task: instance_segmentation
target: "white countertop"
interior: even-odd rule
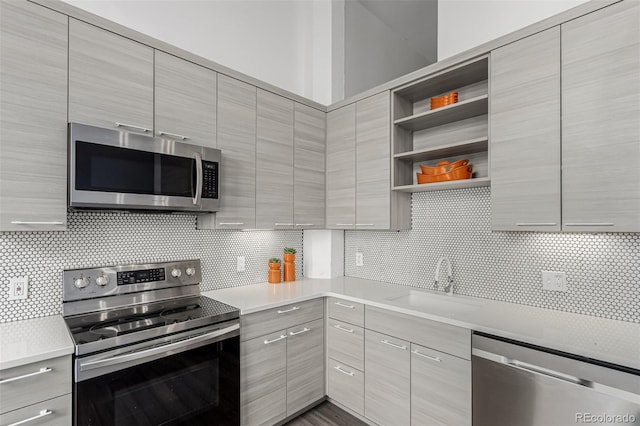
[[[242,315],[274,307],[325,296],[334,296],[442,322],[494,335],[632,368],[640,369],[640,324],[607,319],[485,299],[456,295],[448,296],[440,292],[429,291],[417,288],[348,277],[340,277],[331,279],[303,279],[291,283],[273,284],[263,283],[203,292],[204,295],[239,308]]]
[[[65,355],[71,355],[74,351],[74,345],[65,322],[60,315],[4,323],[0,323],[0,370],[7,369]]]

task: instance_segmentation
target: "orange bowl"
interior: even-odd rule
[[[417,177],[418,184],[430,183],[437,182],[443,182],[455,180],[470,179],[472,176],[473,166],[469,165],[465,165],[457,168],[449,172],[439,174],[431,175],[416,173]]]
[[[456,168],[468,165],[469,161],[468,159],[461,159],[451,163],[445,160],[438,162],[435,167],[420,165],[421,170],[423,175],[435,175],[449,172]]]

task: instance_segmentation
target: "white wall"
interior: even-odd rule
[[[486,42],[586,2],[588,0],[439,0],[438,9],[438,61],[439,61]]]
[[[214,61],[220,64],[324,104],[331,103],[331,0],[164,0],[160,1],[140,0],[64,0],[71,4]]]

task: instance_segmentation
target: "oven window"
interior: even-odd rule
[[[129,426],[142,425],[239,425],[239,336],[229,339],[121,370],[75,384],[75,425]]]

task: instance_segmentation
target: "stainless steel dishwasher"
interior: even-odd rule
[[[593,362],[587,359],[475,333],[472,337],[473,426],[538,426],[596,424],[640,425],[640,371]]]

